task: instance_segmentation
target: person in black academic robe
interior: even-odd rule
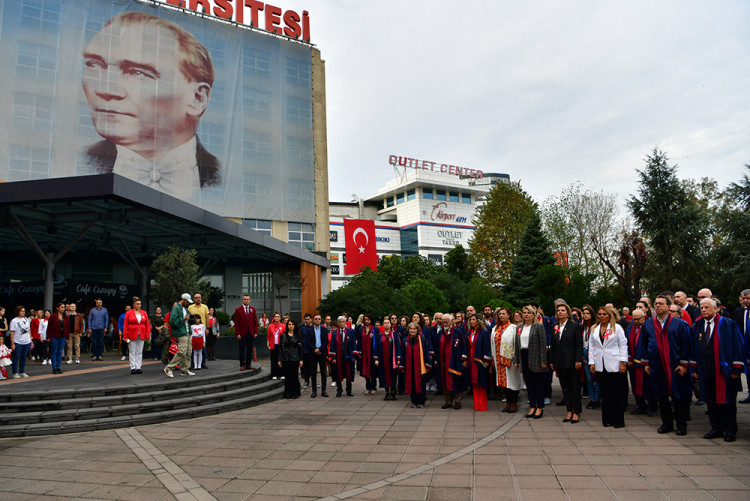
[[[397,331],[393,330],[389,319],[383,320],[383,332],[375,336],[373,354],[375,364],[378,370],[380,387],[385,389],[385,395],[384,400],[396,400],[397,375],[400,362],[401,341]]]
[[[439,352],[441,338],[443,333],[441,319],[435,325],[430,327],[429,333],[430,343],[430,355],[432,362],[431,376],[435,379],[436,391],[435,395],[443,395],[444,393],[443,383],[441,375],[440,353]]]
[[[460,327],[454,326],[452,314],[445,314],[442,318],[443,328],[439,346],[439,360],[445,398],[443,409],[453,408],[460,409],[465,385],[464,374],[468,365],[467,361],[468,357],[465,337]]]
[[[644,367],[645,373],[651,376],[652,390],[658,399],[662,422],[659,433],[668,433],[674,430],[676,425],[678,436],[686,435],[690,401],[692,396],[692,386],[688,372],[692,349],[690,331],[687,323],[670,315],[668,308],[672,301],[665,296],[659,295],[654,302],[655,317],[645,321],[636,351],[635,364]]]
[[[338,328],[332,332],[329,353],[331,361],[331,372],[332,380],[336,383],[337,391],[336,396],[340,397],[343,392],[342,382],[346,380],[346,392],[348,396],[353,396],[352,389],[352,385],[355,375],[355,363],[353,354],[356,349],[354,330],[346,327],[346,317],[340,316],[338,319]]]
[[[740,376],[745,367],[744,359],[745,355],[741,335],[737,326],[731,319],[719,316],[715,301],[709,298],[701,300],[701,319],[696,322],[692,329],[693,358],[690,366],[694,368],[693,377],[699,381],[701,399],[706,402],[711,430],[703,436],[707,439],[722,437],[728,442],[734,442],[737,431],[736,406],[737,393],[741,388]]]
[[[426,400],[425,391],[426,381],[431,367],[428,349],[428,341],[420,332],[419,324],[413,322],[408,325],[407,330],[408,334],[404,342],[401,346],[400,367],[404,374],[405,390],[411,397],[411,407],[423,408]]]

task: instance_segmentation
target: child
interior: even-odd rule
[[[206,338],[205,327],[202,323],[201,315],[195,315],[195,323],[191,328],[191,337],[193,353],[193,370],[200,370],[202,366],[202,351]]]

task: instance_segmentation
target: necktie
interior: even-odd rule
[[[706,324],[706,331],[705,336],[706,340],[706,344],[709,345],[711,337],[711,323],[709,320]]]
[[[245,309],[246,316],[249,316],[249,307],[246,306]]]

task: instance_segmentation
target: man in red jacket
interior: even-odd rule
[[[236,309],[234,315],[235,333],[239,342],[239,356],[240,370],[249,370],[253,368],[251,364],[252,360],[252,349],[254,344],[254,340],[257,335],[258,329],[258,322],[255,308],[250,305],[250,299],[249,295],[244,295],[242,299],[242,305]]]

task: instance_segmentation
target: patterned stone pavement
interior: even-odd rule
[[[0,440],[0,495],[7,500],[43,499],[194,500],[378,499],[385,500],[575,500],[582,499],[694,500],[750,500],[750,405],[739,405],[740,432],[735,443],[702,439],[709,426],[702,407],[694,407],[686,438],[655,433],[660,419],[627,415],[625,429],[602,428],[598,411],[585,411],[579,424],[562,423],[564,408],[548,406],[543,419],[536,420],[500,413],[503,403],[491,399],[489,412],[475,413],[468,397],[462,410],[441,410],[442,397],[429,397],[425,409],[410,409],[408,397],[385,403],[382,391],[374,396],[363,396],[363,380],[355,381],[355,397],[309,398],[309,390],[298,400],[284,400],[245,410],[203,418],[126,429],[46,437]]]

